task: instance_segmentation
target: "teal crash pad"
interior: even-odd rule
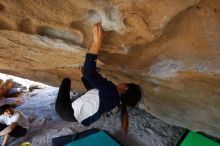
[[[117,141],[105,132],[103,131],[99,131],[101,132],[98,132],[94,134],[88,136],[75,141],[71,142],[64,146],[121,146]]]

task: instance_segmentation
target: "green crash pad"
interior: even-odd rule
[[[64,146],[122,146],[109,135],[105,132],[103,131],[99,131],[101,132],[98,132],[94,134],[88,136],[72,142]]]
[[[220,144],[219,144],[216,142],[204,136],[202,136],[202,135],[192,131],[186,130],[185,131],[181,136],[177,143],[176,142],[175,146],[220,146]]]

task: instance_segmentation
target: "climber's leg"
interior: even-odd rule
[[[55,104],[55,110],[59,116],[59,117],[65,121],[72,122],[76,121],[75,117],[74,116],[74,112],[72,107],[71,104],[72,103],[70,99],[70,90],[71,80],[68,78],[64,78],[61,84],[59,89],[57,98]]]

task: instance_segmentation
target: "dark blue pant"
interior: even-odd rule
[[[71,100],[70,99],[70,92],[71,80],[68,78],[64,78],[63,81],[62,81],[59,89],[57,98],[55,104],[55,110],[59,116],[59,117],[65,121],[71,122],[75,122],[76,120],[74,116],[74,112],[71,104],[72,104]]]

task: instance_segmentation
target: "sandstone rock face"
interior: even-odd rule
[[[70,77],[73,81],[72,88],[83,89],[78,73],[74,72],[74,68],[83,64],[85,54],[89,48],[92,41],[92,26],[97,22],[101,22],[104,30],[108,32],[99,55],[99,59],[98,66],[102,74],[116,83],[131,81],[140,84],[143,88],[145,96],[142,102],[142,107],[154,115],[172,124],[193,129],[191,130],[202,131],[215,136],[220,137],[220,56],[220,1],[214,0],[115,0],[108,1],[102,0],[68,0],[64,1],[56,0],[8,0],[6,1],[0,0],[0,66],[1,72],[7,73],[58,86],[63,77]]]

